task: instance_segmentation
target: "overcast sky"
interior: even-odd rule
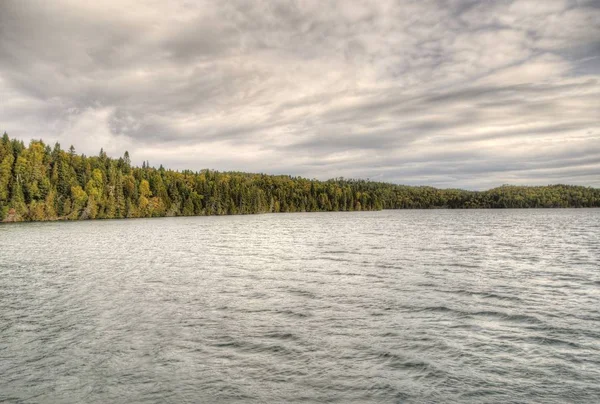
[[[411,184],[482,189],[504,184],[539,184],[564,183],[600,186],[600,0],[480,1],[465,0],[329,1],[162,1],[0,0],[0,130],[27,141],[34,138],[68,147],[73,143],[78,153],[97,154],[101,147],[116,158],[128,150],[137,165],[144,161],[176,169],[212,169],[289,174],[322,179],[342,176]]]

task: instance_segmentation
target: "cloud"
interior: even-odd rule
[[[483,2],[470,0],[372,1],[170,1],[157,0],[82,2],[73,0],[33,1],[3,0],[0,4],[0,129],[25,140],[37,138],[74,145],[80,153],[97,154],[101,146],[111,155],[118,156],[127,148],[136,164],[144,160],[178,169],[213,169],[293,174],[324,179],[337,176],[367,178],[393,182],[476,189],[508,183],[544,184],[562,182],[600,187],[600,9],[594,1],[559,0],[542,2],[530,0]]]

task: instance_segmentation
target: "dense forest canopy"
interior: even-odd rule
[[[243,214],[278,212],[350,211],[415,208],[477,208],[600,207],[600,189],[578,186],[559,185],[528,187],[520,186],[504,186],[481,192],[452,189],[438,189],[424,186],[414,187],[359,180],[335,179],[324,181],[311,180],[299,177],[204,170],[199,172],[171,170],[151,167],[145,163],[140,167],[132,166],[128,152],[118,159],[110,158],[101,150],[98,156],[90,157],[76,154],[74,146],[64,151],[57,142],[52,148],[40,140],[32,140],[27,147],[22,141],[12,139],[5,133],[0,142],[0,221],[78,220],[83,219],[208,215]]]

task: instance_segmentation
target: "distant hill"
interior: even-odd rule
[[[433,208],[541,208],[600,207],[600,189],[580,186],[560,185],[538,186],[504,186],[480,192],[455,189],[440,189],[422,186],[407,186],[361,180],[335,179],[324,181],[311,180],[299,177],[204,170],[199,172],[179,171],[150,167],[144,163],[142,167],[132,166],[127,151],[120,159],[109,158],[102,150],[98,156],[77,155],[72,145],[69,150],[62,150],[58,143],[53,148],[40,141],[31,141],[28,146],[5,133],[0,142],[0,221],[33,221],[207,215],[245,214],[278,212],[356,211],[390,209]]]

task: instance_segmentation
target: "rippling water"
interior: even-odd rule
[[[0,401],[69,403],[260,402],[600,402],[600,210],[497,210],[457,211],[437,210],[178,218],[0,225]]]

